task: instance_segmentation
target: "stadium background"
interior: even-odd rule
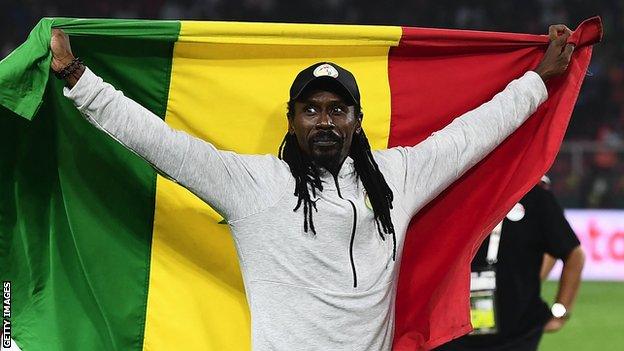
[[[332,0],[301,1],[269,0],[188,0],[176,1],[154,0],[101,0],[86,4],[68,0],[43,1],[37,0],[2,1],[0,57],[4,57],[25,40],[29,32],[42,16],[166,19],[229,20],[243,21],[398,25],[533,33],[544,34],[549,24],[564,23],[573,28],[584,19],[596,15],[602,16],[605,35],[602,43],[597,45],[561,151],[549,174],[553,182],[553,190],[562,205],[569,209],[593,209],[579,218],[577,210],[567,212],[575,229],[579,233],[591,267],[584,273],[584,280],[572,318],[561,332],[544,337],[540,350],[624,350],[624,188],[624,60],[624,41],[620,39],[624,32],[624,1],[589,1],[533,0],[520,2],[506,1],[449,1],[445,0],[379,1]],[[542,294],[551,302],[556,289],[556,282],[546,282]]]

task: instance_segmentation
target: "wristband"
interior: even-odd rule
[[[59,71],[54,71],[55,76],[59,79],[64,80],[68,77],[72,75],[79,68],[84,65],[82,61],[77,57],[76,57],[66,66]]]
[[[554,318],[563,319],[568,319],[570,315],[567,309],[563,304],[559,303],[554,303],[551,308],[551,313]]]

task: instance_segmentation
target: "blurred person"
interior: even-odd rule
[[[536,351],[543,332],[555,332],[561,329],[569,318],[578,292],[585,256],[576,235],[564,216],[563,210],[549,190],[550,179],[545,175],[540,182],[516,204],[479,248],[472,262],[471,285],[471,318],[474,330],[469,334],[439,347],[436,351],[471,351],[476,350],[503,351]],[[561,259],[563,263],[556,299],[550,308],[541,298],[541,282],[549,273],[557,259]]]
[[[557,259],[549,254],[545,253],[543,256],[542,266],[540,272],[540,279],[543,281],[547,279],[549,275],[557,261]]]
[[[557,259],[545,252],[543,256],[542,266],[540,272],[540,278],[543,282],[547,278],[556,263]],[[539,185],[540,186],[548,191],[552,191],[551,186],[552,184],[550,179],[547,175],[543,175],[541,179]]]
[[[612,147],[602,144],[597,151],[592,155],[591,162],[591,166],[584,175],[582,180],[580,189],[582,202],[580,207],[589,208],[612,208],[616,207],[616,194],[615,190],[620,174],[617,170],[617,166],[619,161],[617,152]]]
[[[52,69],[67,85],[64,91],[88,121],[146,160],[161,173],[188,189],[226,217],[236,243],[252,317],[252,342],[254,349],[390,350],[392,343],[396,284],[391,284],[398,274],[397,248],[401,248],[412,215],[491,151],[525,121],[548,96],[543,82],[566,71],[574,46],[566,42],[572,31],[562,25],[549,27],[551,42],[539,66],[512,82],[489,102],[463,115],[416,146],[372,152],[361,125],[363,116],[355,77],[341,66],[327,62],[317,63],[301,71],[292,83],[287,111],[288,129],[279,150],[279,158],[269,155],[244,155],[218,150],[210,143],[170,128],[159,118],[105,82],[73,56],[68,36],[58,29],[53,30],[51,42]],[[284,297],[302,304],[312,313],[299,313],[294,309],[284,307]],[[355,265],[353,250],[356,236],[358,250],[366,256]],[[357,335],[343,333],[346,328],[360,327],[363,332]]]
[[[550,273],[556,263],[557,259],[547,253],[543,254],[543,259],[542,266],[540,272],[540,277],[542,281],[546,279]],[[552,184],[550,179],[547,175],[543,175],[541,179],[539,185],[540,186],[545,189],[551,191],[551,186]]]

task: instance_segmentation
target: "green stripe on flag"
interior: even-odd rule
[[[135,30],[137,21],[43,19],[23,46],[0,63],[0,102],[4,107],[0,111],[0,279],[12,281],[13,337],[24,350],[142,350],[148,286],[150,253],[154,208],[156,174],[149,165],[88,123],[62,94],[62,82],[47,77],[49,62],[47,50],[51,26],[62,26],[70,34],[73,51],[104,79],[164,119],[168,94],[173,45],[179,31],[179,23],[170,21],[141,21],[140,30]],[[15,112],[25,118],[16,118]]]

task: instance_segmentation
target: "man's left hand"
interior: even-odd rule
[[[566,319],[562,318],[557,318],[553,317],[548,321],[544,327],[544,332],[550,333],[559,331],[562,328],[566,321]]]
[[[542,60],[535,70],[545,82],[546,81],[551,78],[559,75],[566,71],[571,58],[572,53],[574,49],[574,44],[567,42],[568,38],[572,35],[572,31],[564,25],[558,24],[560,25],[551,25],[549,28],[549,35],[550,43],[546,51]]]

